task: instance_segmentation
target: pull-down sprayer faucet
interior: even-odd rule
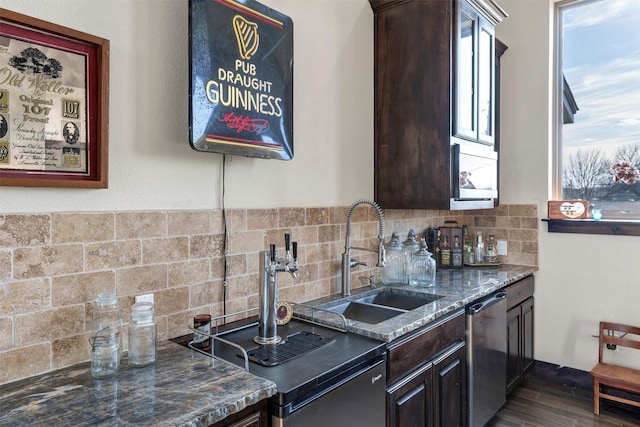
[[[351,249],[364,251],[373,252],[378,254],[378,260],[376,266],[380,267],[384,267],[385,261],[384,238],[384,218],[382,210],[376,202],[364,198],[353,203],[350,208],[347,215],[345,246],[345,251],[342,256],[342,295],[347,296],[351,295],[351,267],[358,265],[366,265],[366,263],[360,263],[355,260],[351,259]],[[378,236],[378,249],[373,249],[358,247],[351,247],[350,237],[351,229],[351,217],[353,212],[356,207],[363,204],[367,204],[374,208],[378,216],[379,229]]]

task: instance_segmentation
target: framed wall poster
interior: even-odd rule
[[[293,147],[293,22],[289,17],[253,0],[189,0],[190,69],[190,144],[194,150],[282,160],[292,160],[294,154]]]
[[[108,187],[108,109],[109,41],[104,39],[0,8],[0,186],[103,188]]]

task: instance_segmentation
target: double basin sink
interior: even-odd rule
[[[345,318],[369,324],[376,324],[392,318],[438,300],[443,296],[431,294],[412,295],[394,292],[384,289],[379,292],[327,308],[331,311],[342,314]]]

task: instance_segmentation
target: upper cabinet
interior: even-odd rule
[[[495,140],[495,77],[494,70],[495,46],[494,23],[489,20],[467,1],[463,0],[457,2],[456,17],[454,24],[455,37],[454,44],[454,57],[456,61],[456,66],[454,74],[454,95],[455,111],[453,119],[453,136],[476,142],[493,145]]]
[[[486,156],[497,169],[496,136],[496,90],[495,75],[496,57],[494,28],[507,14],[491,0],[369,0],[374,13],[375,63],[375,107],[374,130],[376,199],[383,208],[412,209],[474,209],[492,206],[497,196],[497,181],[489,183],[493,188],[463,188],[462,179],[474,178],[463,167],[456,153],[472,151],[482,159]],[[467,203],[465,198],[474,199],[476,203]],[[488,176],[497,176],[497,170],[493,170]],[[482,194],[493,194],[489,199]],[[477,203],[481,197],[484,203]]]

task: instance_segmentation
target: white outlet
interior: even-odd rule
[[[498,240],[497,243],[497,254],[500,256],[506,256],[507,254],[507,241],[503,240]]]
[[[152,294],[146,294],[144,295],[140,295],[135,297],[135,301],[136,303],[141,302],[147,302],[154,303],[154,295]]]

